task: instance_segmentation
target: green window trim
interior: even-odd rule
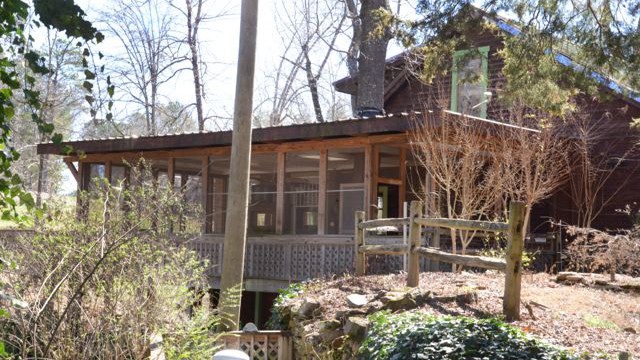
[[[481,84],[486,92],[488,81],[488,55],[490,47],[488,45],[474,49],[468,49],[456,51],[453,56],[453,62],[451,84],[451,111],[458,112],[458,71],[459,73],[458,62],[469,53],[477,51],[481,55],[482,63],[482,75]],[[487,104],[485,101],[480,107],[480,118],[487,118]],[[487,100],[484,94],[482,96],[482,102]]]

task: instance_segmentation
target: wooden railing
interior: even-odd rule
[[[240,350],[247,354],[251,360],[293,360],[293,350],[292,339],[289,333],[280,331],[266,331],[248,332],[236,331],[222,335],[220,343],[224,349],[231,349]]]
[[[353,272],[354,253],[352,236],[336,235],[264,235],[266,236],[248,237],[247,242],[244,273],[246,278],[287,281],[298,281]],[[220,235],[205,235],[198,239],[189,242],[188,246],[197,252],[201,257],[209,260],[211,276],[219,278],[221,271],[224,237]]]
[[[412,201],[410,209],[410,217],[404,218],[380,219],[364,221],[364,212],[355,212],[355,218],[356,276],[364,275],[366,270],[366,255],[381,254],[402,255],[407,254],[409,258],[408,265],[407,286],[416,287],[419,283],[419,263],[420,257],[466,266],[497,270],[505,272],[505,283],[503,303],[503,313],[509,321],[519,318],[521,283],[521,266],[524,243],[523,223],[525,206],[521,203],[514,202],[510,204],[509,218],[508,222],[497,222],[436,218],[424,218],[422,213],[423,203],[416,201]],[[422,246],[421,241],[422,230],[423,226],[434,227],[437,239],[440,228],[499,233],[506,233],[508,237],[507,253],[505,259],[447,253],[433,247]],[[402,226],[409,225],[409,244],[367,245],[365,239],[365,233],[367,229],[373,229],[384,226]]]

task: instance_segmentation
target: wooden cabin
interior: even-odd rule
[[[243,302],[243,321],[251,319],[262,325],[275,292],[292,282],[352,272],[354,267],[354,211],[364,210],[367,218],[402,217],[408,202],[415,198],[414,187],[426,173],[415,163],[409,144],[409,133],[416,121],[428,111],[425,99],[434,89],[422,83],[405,69],[407,56],[402,54],[388,60],[385,91],[385,115],[350,119],[340,121],[254,129],[253,136],[250,183],[251,187],[245,272],[247,296]],[[231,131],[222,131],[88,140],[66,142],[78,153],[62,157],[76,178],[79,190],[87,190],[93,177],[102,177],[115,181],[126,178],[128,172],[125,163],[143,157],[150,163],[156,176],[166,178],[169,183],[186,190],[188,201],[200,204],[205,213],[200,239],[192,243],[193,247],[212,264],[212,288],[218,288],[223,243],[230,157]],[[477,35],[478,58],[469,61],[465,71],[477,71],[485,80],[479,83],[465,84],[458,81],[455,71],[440,79],[446,86],[438,91],[446,93],[452,116],[472,115],[477,122],[486,121],[487,126],[501,126],[490,120],[506,110],[485,99],[486,91],[495,91],[500,87],[502,62],[497,55],[502,43],[494,33],[486,32]],[[534,209],[529,240],[532,245],[555,256],[563,243],[543,225],[547,216],[572,223],[575,213],[567,198],[567,189],[562,190]],[[613,109],[626,109],[613,118],[605,129],[610,137],[635,139],[629,127],[630,119],[640,117],[640,99],[617,93],[614,84],[602,83],[602,91],[612,94],[611,101],[604,103],[591,99],[594,119]],[[597,225],[603,227],[629,226],[629,220],[615,210],[640,199],[640,181],[628,181],[598,218]],[[399,256],[380,256],[370,261],[368,273],[403,270],[403,258]],[[340,92],[354,93],[358,78],[345,78],[334,84]],[[53,144],[39,144],[37,153],[61,155],[61,147]],[[613,185],[638,172],[638,167],[631,163],[628,169],[610,180]],[[377,241],[403,241],[403,233],[400,229]],[[375,236],[367,242],[375,243]]]

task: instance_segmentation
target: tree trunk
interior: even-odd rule
[[[362,2],[360,16],[362,27],[360,45],[360,53],[358,61],[358,68],[357,105],[356,112],[360,113],[365,110],[384,112],[384,81],[386,52],[389,39],[388,34],[384,33],[380,36],[374,34],[381,27],[379,15],[375,13],[380,10],[389,10],[389,5],[387,0],[371,0]]]
[[[348,16],[351,20],[352,26],[352,33],[351,42],[346,57],[346,63],[349,75],[353,80],[358,75],[358,57],[360,49],[360,42],[362,30],[362,25],[360,17],[358,15],[357,8],[354,0],[345,0]],[[356,115],[357,101],[357,95],[351,95],[351,104],[353,115]]]
[[[221,298],[220,302],[222,317],[221,330],[237,330],[239,325],[241,302],[241,291],[243,278],[247,223],[249,180],[251,149],[251,127],[253,100],[253,85],[254,81],[258,7],[258,0],[243,0],[241,7],[240,39],[237,70],[233,133],[231,154],[230,177],[233,181],[229,184],[221,282]]]
[[[304,45],[302,49],[305,57],[305,67],[307,82],[310,92],[312,100],[315,115],[317,123],[324,123],[324,117],[323,119],[322,109],[319,98],[318,90],[317,77],[313,73],[312,67],[312,63],[309,57],[309,50],[307,45]]]
[[[186,0],[187,12],[187,25],[188,29],[187,39],[191,54],[190,63],[191,61],[194,84],[197,118],[199,131],[203,131],[205,121],[203,112],[202,87],[200,76],[198,45],[197,34],[199,26],[201,13],[202,3],[203,0],[197,0],[197,7],[195,20],[193,17],[193,4],[191,0]]]

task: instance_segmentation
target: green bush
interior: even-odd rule
[[[266,324],[267,328],[273,330],[284,330],[288,327],[287,320],[282,312],[282,305],[288,300],[297,297],[304,292],[305,288],[305,283],[293,283],[286,288],[278,290],[278,295],[274,301],[273,306],[271,312],[271,316]]]
[[[421,313],[405,313],[394,315],[387,312],[379,312],[370,316],[371,326],[367,337],[359,350],[358,359],[511,359],[578,359],[565,351],[554,347],[496,319],[478,319],[463,317],[438,317]]]

